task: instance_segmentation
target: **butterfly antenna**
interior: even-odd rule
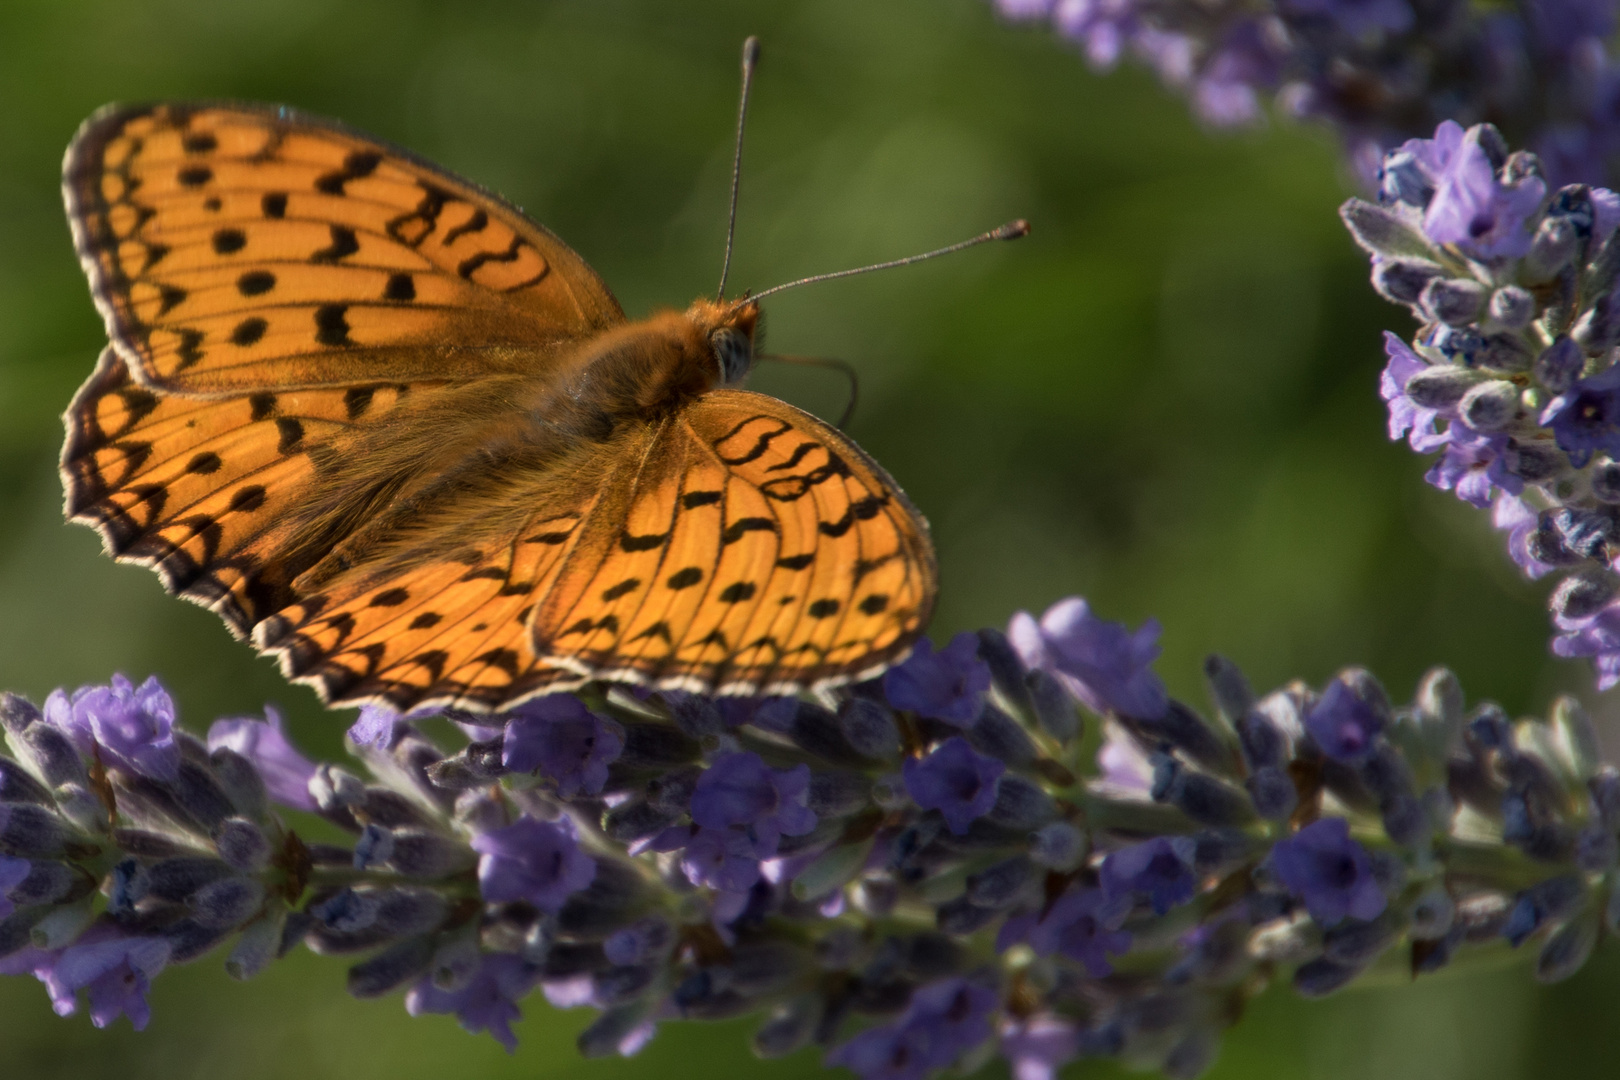
[[[725,252],[719,286],[716,299],[717,303],[723,300],[732,254],[739,194],[743,140],[752,79],[760,56],[760,45],[757,37],[751,36],[744,41],[742,56],[742,85],[737,126]]]
[[[932,251],[908,257],[852,269],[815,275],[775,286],[746,298],[738,303],[756,302],[769,295],[794,287],[913,264],[969,248],[992,240],[1010,240],[1022,237],[1029,233],[1030,227],[1026,221],[1019,219],[966,240]]]
[[[846,407],[836,427],[841,430],[846,430],[857,406],[859,387],[858,373],[852,365],[842,359],[776,354],[761,354],[759,360],[781,362],[798,365],[820,367],[838,371],[847,378],[849,385],[849,395]]]

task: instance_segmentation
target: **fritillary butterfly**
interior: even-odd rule
[[[169,590],[207,606],[329,703],[497,709],[594,679],[726,694],[787,694],[870,676],[908,653],[935,604],[936,565],[925,523],[889,476],[841,432],[780,400],[731,388],[751,367],[758,304],[708,301],[629,322],[605,284],[573,250],[507,202],[393,145],[287,108],[203,103],[104,108],[84,124],[65,156],[68,219],[112,342],[67,411],[62,467],[68,518],[97,527],[114,558],[153,567]]]

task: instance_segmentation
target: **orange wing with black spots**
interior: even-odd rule
[[[288,676],[312,682],[331,700],[383,699],[402,709],[432,703],[489,709],[595,678],[711,693],[789,693],[873,674],[906,654],[930,616],[938,581],[925,523],[881,468],[835,429],[784,403],[757,393],[713,391],[616,450],[610,470],[564,497],[546,480],[547,506],[527,517],[508,534],[397,576],[385,575],[344,591],[309,598],[259,626],[257,645],[280,654]]]
[[[516,369],[528,358],[520,350],[573,339],[625,320],[601,278],[563,242],[504,201],[396,147],[291,110],[227,104],[108,107],[88,120],[66,152],[64,192],[75,241],[112,339],[137,382],[171,392],[217,396],[250,391],[471,377]]]

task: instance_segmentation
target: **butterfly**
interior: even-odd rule
[[[557,237],[506,201],[396,146],[293,109],[226,103],[107,106],[84,123],[65,155],[64,195],[75,243],[111,341],[67,410],[61,467],[68,519],[96,527],[112,557],[153,568],[168,590],[206,606],[329,704],[498,710],[594,679],[713,694],[792,694],[870,677],[909,653],[936,603],[937,567],[926,523],[886,472],[839,430],[780,400],[735,388],[753,365],[758,302],[706,300],[631,322],[598,275]]]

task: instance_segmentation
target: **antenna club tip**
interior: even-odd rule
[[[760,42],[758,36],[750,35],[743,44],[743,63],[745,67],[753,67],[758,63],[760,56]]]
[[[1018,219],[1001,226],[992,232],[992,238],[1000,240],[1013,240],[1027,235],[1031,232],[1029,223],[1023,219]]]

